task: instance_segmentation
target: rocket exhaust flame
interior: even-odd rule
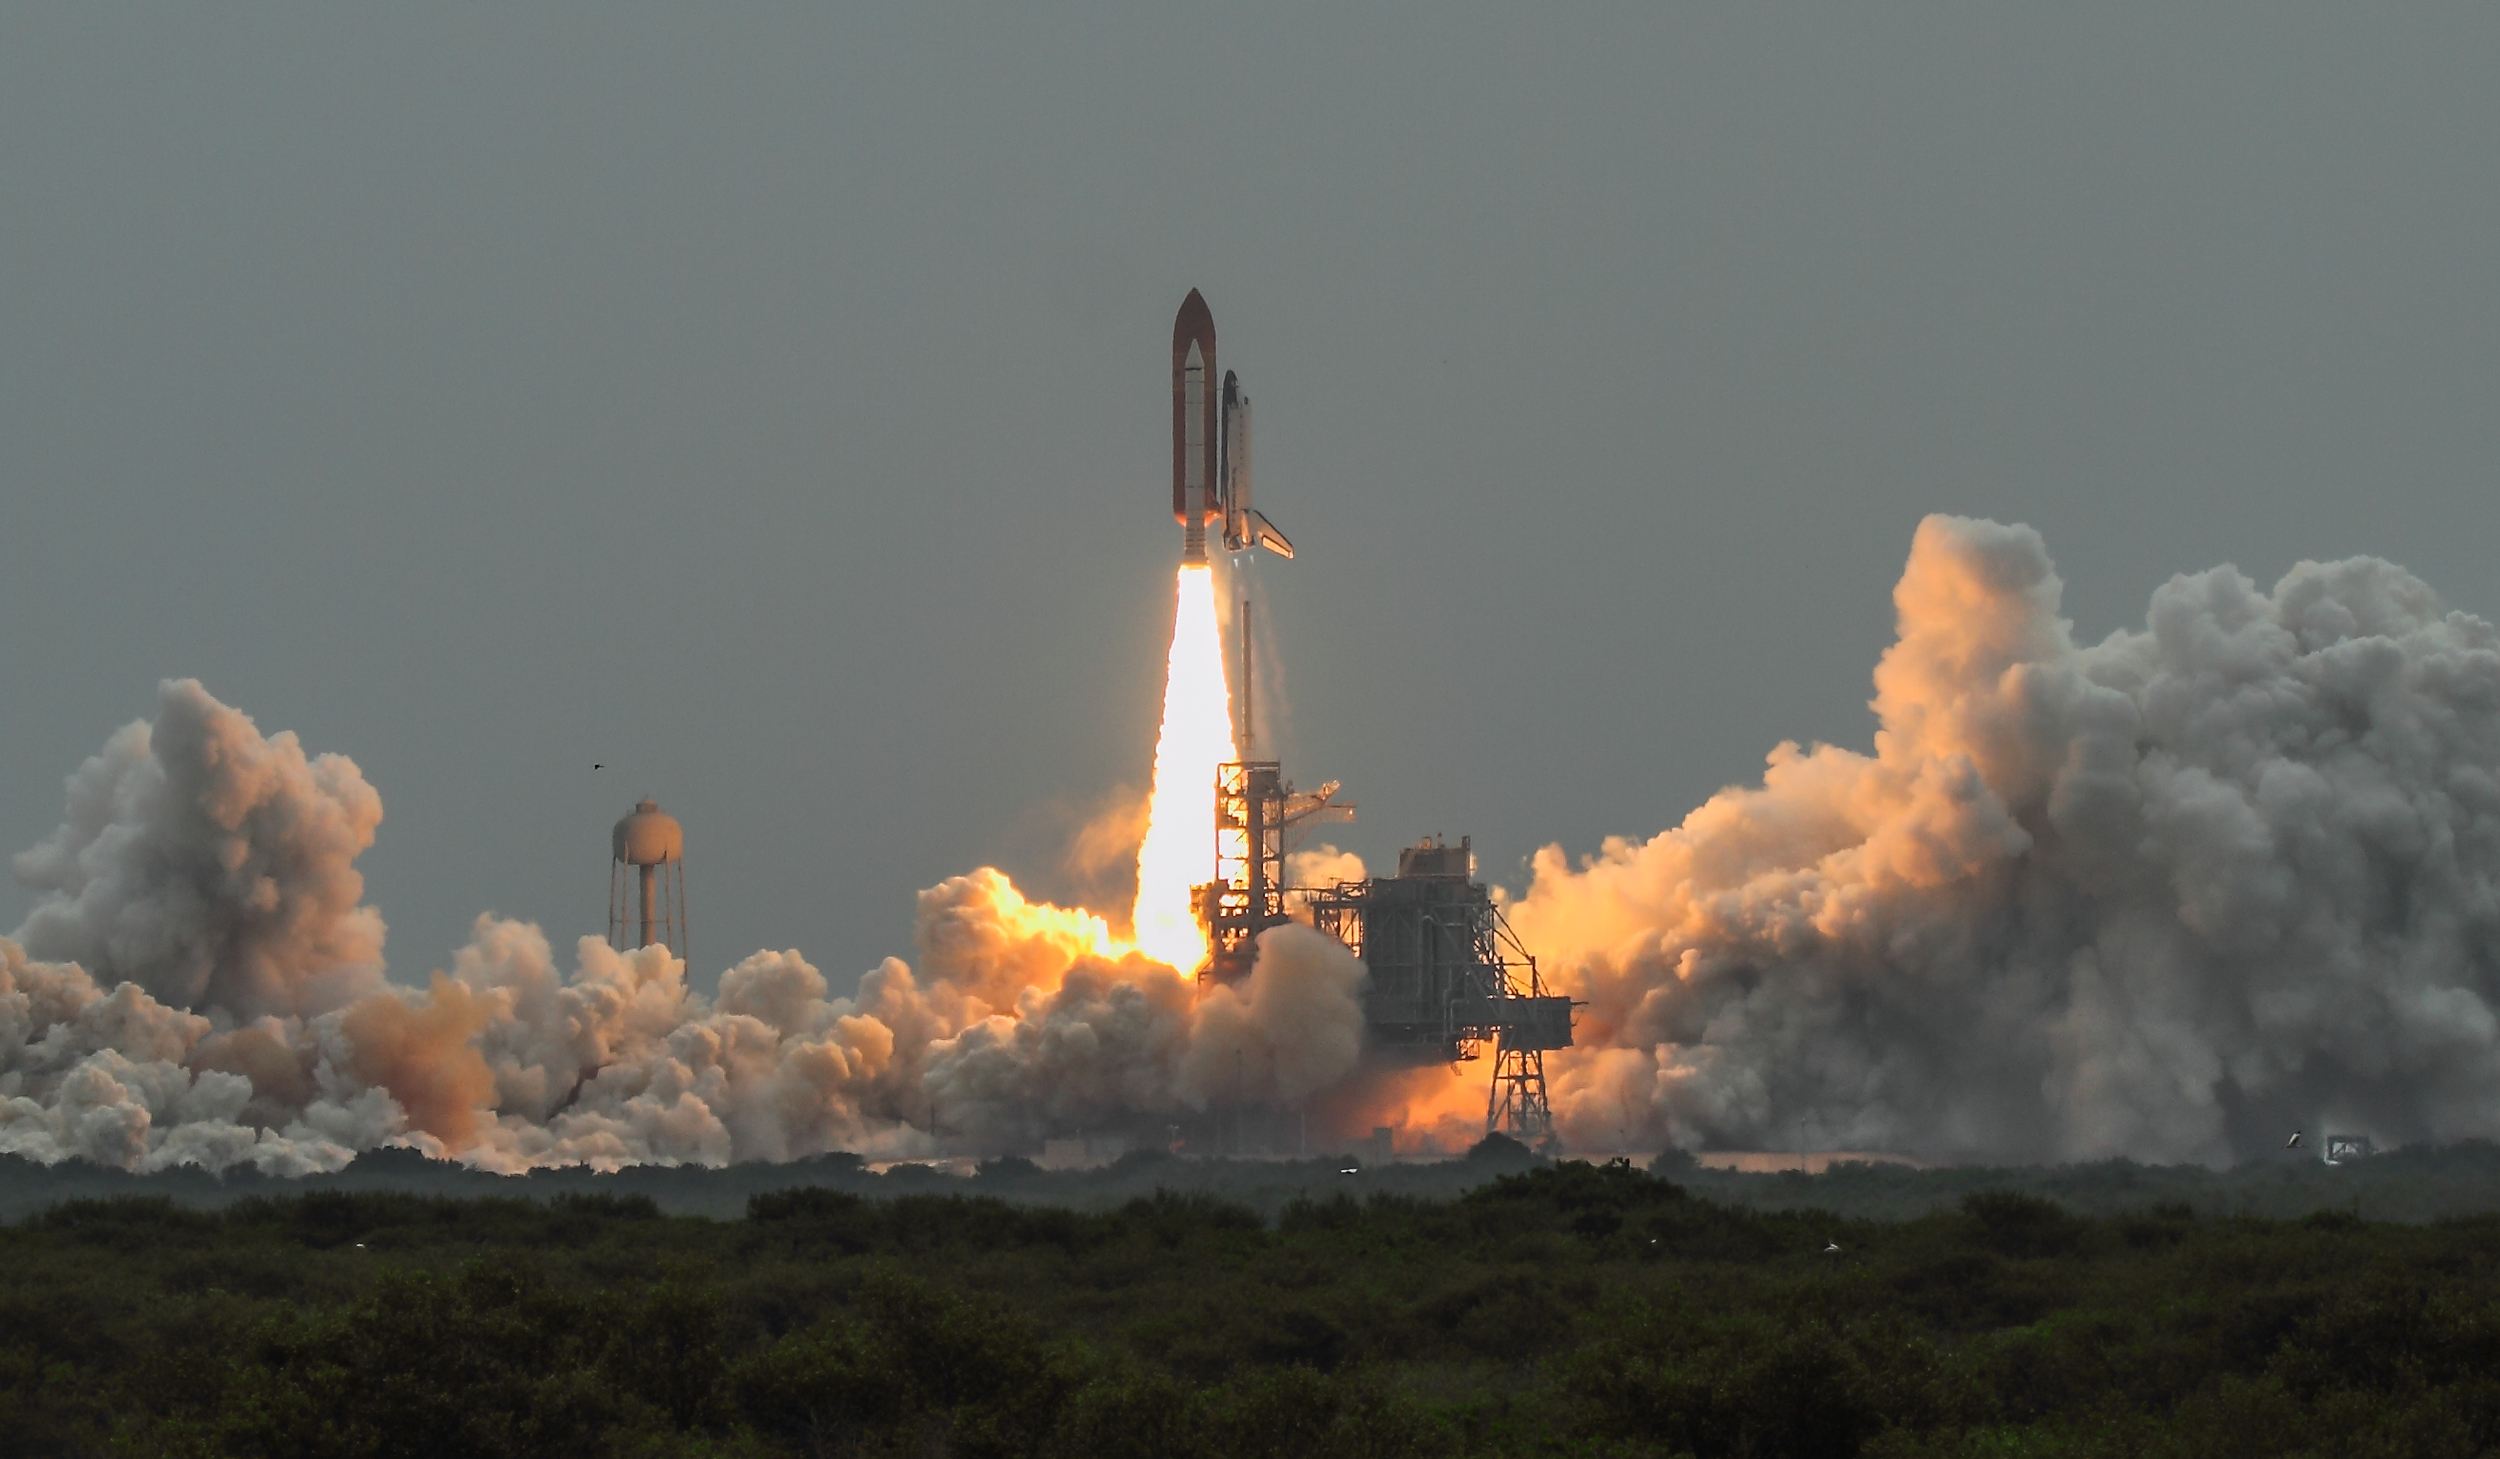
[[[1185,972],[1194,971],[1206,956],[1206,943],[1191,901],[1191,888],[1209,875],[1215,836],[1213,790],[1218,766],[1237,758],[1223,654],[1210,568],[1187,564],[1178,571],[1174,632],[1169,652],[1161,730],[1156,755],[1148,830],[1140,849],[1133,919],[1135,943],[1146,955]]]

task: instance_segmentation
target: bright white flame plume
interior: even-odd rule
[[[1191,887],[1212,878],[1214,847],[1214,784],[1219,766],[1237,758],[1211,574],[1205,566],[1183,566],[1178,573],[1175,626],[1168,659],[1166,692],[1151,795],[1149,828],[1140,849],[1133,919],[1135,943],[1146,955],[1188,973],[1206,957],[1206,943],[1191,903]]]

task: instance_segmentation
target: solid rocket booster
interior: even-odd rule
[[[1207,528],[1214,523],[1227,550],[1240,552],[1263,547],[1290,559],[1292,544],[1250,504],[1249,400],[1233,373],[1224,374],[1220,391],[1215,387],[1216,347],[1211,311],[1194,288],[1183,302],[1175,321],[1173,340],[1173,511],[1184,530],[1183,564],[1205,564]]]

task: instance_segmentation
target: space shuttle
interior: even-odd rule
[[[1291,544],[1251,503],[1250,401],[1233,372],[1226,372],[1216,387],[1216,339],[1211,312],[1199,292],[1192,288],[1176,316],[1173,339],[1173,511],[1184,530],[1183,564],[1206,564],[1208,529],[1213,526],[1226,551],[1237,553],[1263,548],[1289,559],[1295,554]]]

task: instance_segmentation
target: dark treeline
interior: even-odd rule
[[[207,1211],[158,1197],[68,1201],[0,1232],[0,1441],[10,1453],[216,1456],[695,1455],[2178,1455],[2477,1455],[2500,1447],[2500,1216],[2399,1225],[2332,1208],[2285,1221],[2165,1204],[2095,1217],[2010,1189],[1967,1191],[1950,1209],[1897,1222],[1733,1206],[1633,1166],[1562,1163],[1502,1174],[1449,1200],[1378,1192],[1290,1200],[1272,1217],[1203,1193],[1159,1192],[1094,1212],[946,1191],[878,1199],[821,1185],[754,1194],[740,1220],[667,1215],[647,1196],[572,1192],[545,1201],[338,1190],[244,1197]]]
[[[197,1208],[312,1191],[382,1192],[551,1199],[564,1195],[647,1198],[666,1214],[740,1218],[752,1196],[795,1187],[833,1188],[873,1198],[947,1191],[1084,1210],[1109,1210],[1160,1190],[1197,1192],[1253,1209],[1271,1221],[1295,1200],[1328,1200],[1343,1191],[1446,1201],[1534,1161],[1508,1141],[1503,1156],[1380,1164],[1346,1177],[1352,1159],[1206,1159],[1138,1150],[1102,1169],[1046,1170],[1021,1157],[990,1158],[966,1176],[908,1163],[879,1172],[848,1154],[719,1168],[642,1166],[607,1173],[569,1167],[504,1177],[398,1148],[368,1152],[336,1174],[292,1178],[181,1168],[140,1175],[69,1160],[51,1167],[0,1154],[0,1219],[20,1219],[66,1200],[152,1195]],[[2056,1167],[1918,1169],[1890,1164],[1844,1164],[1823,1173],[1746,1173],[1702,1167],[1683,1155],[1660,1156],[1649,1168],[1713,1201],[1765,1210],[1815,1208],[1850,1217],[1890,1220],[1952,1210],[1976,1190],[2013,1190],[2046,1198],[2079,1215],[2115,1215],[2157,1204],[2183,1204],[2202,1215],[2298,1216],[2337,1209],[2373,1221],[2419,1222],[2500,1209],[2500,1145],[2468,1142],[2440,1148],[2409,1148],[2330,1168],[2304,1152],[2218,1171],[2192,1166],[2153,1167],[2120,1160]]]

